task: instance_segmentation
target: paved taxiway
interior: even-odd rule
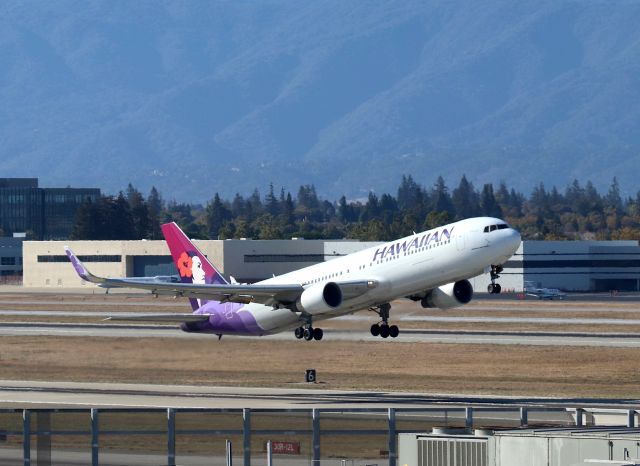
[[[115,407],[174,408],[277,409],[303,409],[414,408],[464,407],[469,406],[489,408],[520,406],[547,408],[563,408],[567,406],[578,406],[586,408],[613,409],[637,408],[640,403],[639,399],[610,399],[542,397],[478,396],[471,395],[329,390],[317,388],[323,384],[292,384],[293,388],[221,387],[183,385],[139,384],[0,380],[0,405],[31,407],[54,405],[58,407]]]
[[[640,347],[640,334],[612,333],[546,332],[471,331],[402,329],[399,337],[395,339],[383,339],[371,336],[368,331],[360,331],[333,329],[326,329],[325,334],[325,341],[373,341],[387,343],[447,343],[554,346],[582,346],[636,348]],[[215,335],[185,333],[175,327],[163,325],[90,324],[75,324],[40,322],[31,322],[27,323],[0,323],[0,336],[44,336],[130,338],[168,338],[215,339]],[[261,338],[274,341],[293,340],[292,332],[285,332]],[[242,338],[234,335],[224,338]]]
[[[640,333],[625,332],[625,326],[640,326],[638,299],[636,295],[612,299],[602,295],[585,305],[585,300],[594,296],[586,295],[583,299],[573,295],[571,301],[556,302],[516,300],[508,296],[501,298],[499,306],[495,298],[470,304],[471,315],[424,314],[411,303],[401,302],[394,304],[395,320],[401,328],[400,338],[383,340],[369,335],[370,315],[358,314],[339,317],[333,321],[355,322],[349,330],[325,328],[326,341],[378,341],[388,343],[448,343],[559,346],[578,346],[636,348],[640,347]],[[109,316],[135,315],[138,309],[157,306],[175,307],[178,312],[184,308],[183,304],[136,295],[129,300],[120,296],[46,296],[39,300],[28,295],[21,299],[0,298],[0,317],[14,317],[16,321],[0,323],[0,336],[37,335],[121,338],[171,338],[212,339],[216,336],[183,333],[177,326],[140,323],[100,323]],[[532,330],[524,331],[499,329],[503,324],[527,326],[543,325],[548,328],[554,325],[573,326],[586,325],[619,326],[620,331],[592,332]],[[432,324],[483,324],[483,330],[464,330],[434,329]],[[95,319],[95,323],[51,323],[52,318]],[[17,303],[24,305],[52,306],[55,310],[25,310],[10,308]],[[421,323],[431,324],[429,329],[403,328],[403,322]],[[263,338],[271,340],[292,340],[291,332],[284,333]],[[26,316],[47,318],[48,322],[17,322]],[[625,318],[609,318],[603,316],[612,311],[625,314]],[[494,312],[504,312],[506,302],[510,316],[494,315]],[[88,305],[98,305],[102,311],[87,310]],[[565,317],[566,313],[588,313],[579,317],[569,316]],[[604,315],[590,319],[589,314],[599,313]],[[109,310],[108,306],[121,308],[116,312]],[[553,313],[540,317],[535,316],[541,312]],[[496,329],[486,329],[489,324],[496,324]]]
[[[408,321],[417,322],[446,323],[476,323],[515,324],[544,324],[567,325],[640,325],[640,319],[630,319],[586,318],[512,317],[503,317],[483,316],[477,317],[455,316],[399,316],[398,322]],[[113,313],[94,311],[78,311],[74,312],[62,311],[35,311],[13,310],[0,310],[0,316],[29,317],[63,317],[68,318],[89,317],[103,320],[115,316],[121,319],[125,317],[138,317],[143,313],[131,313],[123,312]],[[338,320],[367,321],[363,316],[346,316],[335,318]]]

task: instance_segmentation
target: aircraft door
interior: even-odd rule
[[[456,235],[456,246],[458,251],[463,251],[465,248],[465,236],[463,232],[458,232]]]
[[[474,250],[482,248],[489,246],[489,243],[487,239],[488,235],[484,234],[481,230],[472,230],[467,232],[466,245],[470,250]]]

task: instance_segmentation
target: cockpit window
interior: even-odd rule
[[[502,223],[502,224],[487,226],[484,227],[483,232],[486,233],[498,230],[506,229],[511,228],[506,224]]]

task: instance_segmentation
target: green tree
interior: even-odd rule
[[[550,216],[549,202],[549,197],[543,183],[539,183],[534,189],[527,203],[526,208],[527,213],[540,217]]]
[[[122,240],[137,239],[134,225],[133,218],[129,204],[122,192],[120,192],[117,197],[109,202],[109,206],[108,213],[105,219],[106,221],[105,229],[110,232],[111,237],[105,239]]]
[[[246,218],[246,207],[244,198],[238,193],[236,193],[231,204],[231,215],[235,218],[239,218],[241,217]]]
[[[442,176],[439,176],[433,188],[432,202],[433,204],[432,210],[436,212],[447,212],[447,218],[452,218],[454,214],[453,204],[446,185]]]
[[[346,197],[344,195],[339,198],[337,213],[339,221],[343,223],[348,223],[355,222],[358,218],[355,207],[352,203],[347,203]]]
[[[604,199],[604,204],[605,208],[611,209],[616,211],[619,213],[623,213],[623,205],[618,182],[616,177],[614,177],[611,185],[607,194]]]
[[[460,219],[471,218],[479,215],[480,211],[479,198],[473,186],[473,184],[468,181],[464,174],[457,188],[454,189],[452,193],[452,202],[455,212],[455,219],[460,220]]]
[[[89,199],[88,199],[80,205],[76,212],[74,223],[71,234],[70,239],[75,240],[89,240],[98,239],[98,230],[99,226],[98,209],[94,203]]]
[[[259,216],[263,214],[263,206],[261,200],[260,194],[257,188],[256,188],[248,199],[246,204],[247,212],[247,217],[250,221]]]
[[[452,220],[449,213],[445,211],[438,212],[436,211],[431,211],[427,216],[425,220],[423,225],[423,229],[427,230],[439,227],[448,223]]]
[[[142,194],[129,183],[127,190],[126,198],[130,209],[133,227],[134,237],[137,239],[149,239],[152,235],[151,219],[149,210],[146,202]]]
[[[226,222],[232,219],[230,210],[224,205],[218,193],[215,193],[213,201],[208,203],[206,209],[206,224],[208,237],[212,239],[219,239],[220,234],[220,230]]]
[[[399,209],[405,211],[414,211],[420,208],[420,203],[422,196],[422,189],[413,179],[411,175],[407,176],[403,175],[397,194],[397,204]]]
[[[280,208],[279,204],[274,192],[274,188],[273,183],[270,182],[269,191],[265,198],[265,210],[271,215],[275,217],[279,214]]]
[[[360,220],[362,222],[367,222],[376,219],[380,218],[381,210],[379,200],[377,196],[373,192],[369,192],[367,202],[364,206],[362,213],[361,211]]]
[[[502,211],[500,207],[495,198],[493,190],[493,185],[489,183],[484,185],[481,194],[480,199],[480,203],[482,211],[484,215],[492,217],[501,218],[502,216]]]
[[[152,187],[146,201],[148,210],[149,220],[149,238],[155,240],[162,239],[162,235],[160,227],[160,216],[164,208],[164,202],[158,190],[153,185]]]

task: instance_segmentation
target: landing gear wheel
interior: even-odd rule
[[[303,338],[304,330],[302,327],[299,327],[294,330],[294,334],[297,339],[301,339]]]
[[[494,282],[501,276],[499,274],[503,271],[503,267],[500,265],[491,265],[490,277],[491,279],[491,284],[487,287],[488,293],[493,294],[499,294],[501,291],[501,285]]]
[[[303,338],[307,341],[311,341],[314,337],[314,333],[312,328],[305,328],[303,332]]]
[[[399,328],[395,325],[389,326],[388,322],[391,306],[387,302],[378,306],[369,308],[369,310],[376,313],[380,317],[381,321],[380,323],[373,324],[370,329],[372,336],[379,336],[383,338],[387,338],[390,336],[395,339],[399,334]]]
[[[322,340],[323,336],[323,330],[320,328],[317,328],[313,329],[313,340],[314,338],[317,342],[318,341]]]
[[[499,284],[489,284],[487,288],[488,293],[493,294],[497,294],[501,293],[501,285]]]

